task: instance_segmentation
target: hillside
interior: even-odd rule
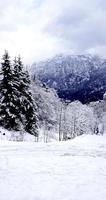
[[[56,89],[57,92],[60,98],[71,100],[79,100],[83,103],[87,103],[91,101],[96,101],[102,99],[104,94],[106,90],[106,60],[101,58],[97,56],[85,55],[81,55],[73,56],[69,55],[65,56],[63,55],[59,55],[52,58],[42,62],[33,64],[31,68],[31,75],[32,79],[36,78],[40,80],[42,83],[46,83],[49,87]]]
[[[1,200],[9,200],[7,199],[16,200],[61,200],[71,200],[69,199],[78,200],[106,200],[106,187],[105,189],[106,182],[106,145],[105,141],[106,139],[105,135],[103,136],[87,135],[83,135],[72,140],[68,142],[54,143],[50,143],[46,144],[42,143],[34,143],[0,142],[0,196]]]

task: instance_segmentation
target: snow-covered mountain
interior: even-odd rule
[[[85,55],[58,55],[54,57],[45,61],[37,63],[34,63],[31,68],[31,75],[33,79],[38,78],[41,82],[45,83],[50,87],[55,88],[59,96],[60,97],[66,99],[75,100],[79,100],[84,103],[101,99],[103,98],[103,95],[106,90],[106,60],[97,56]]]

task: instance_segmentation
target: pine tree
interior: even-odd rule
[[[9,56],[7,51],[5,51],[5,53],[3,57],[2,68],[1,73],[2,77],[0,81],[0,126],[2,126],[10,130],[22,130],[22,126],[25,131],[36,136],[37,136],[37,121],[36,108],[30,89],[30,81],[28,73],[23,70],[23,65],[20,56],[19,56],[17,60],[15,57],[14,61],[14,65],[13,63],[14,68],[12,71],[12,69]]]
[[[16,58],[17,57],[15,57],[13,65],[14,69],[13,70],[13,79],[14,91],[15,103],[14,101],[15,105],[17,118],[18,118],[21,124],[19,125],[21,125],[20,128],[22,128],[22,124],[23,122],[21,116],[21,109],[20,111],[21,105],[21,93],[20,89],[21,85],[20,87],[21,78],[21,74],[20,76],[22,70],[20,68],[18,64],[18,62]]]
[[[10,60],[10,58],[7,51],[5,51],[5,55],[4,53],[2,64],[1,62],[2,68],[1,70],[2,74],[2,78],[0,84],[1,95],[0,102],[0,125],[6,128],[12,130],[10,129],[17,130],[19,128],[19,124],[16,111],[15,104],[14,88],[13,79],[13,75]]]
[[[23,112],[24,108],[23,100],[24,96],[23,91],[25,86],[24,79],[24,73],[23,66],[20,56],[17,59],[15,56],[13,67],[14,65],[14,75],[13,80],[14,78],[14,83],[16,90],[17,102],[16,100],[17,108],[18,112],[19,110],[18,116],[22,124],[24,130],[25,124],[25,113]]]
[[[26,85],[25,96],[26,99],[24,99],[25,105],[25,112],[26,110],[25,114],[26,118],[26,123],[25,130],[29,132],[31,134],[35,134],[33,135],[37,136],[37,130],[36,132],[37,128],[37,118],[36,111],[36,107],[34,103],[34,101],[32,95],[30,91],[30,81],[28,72],[26,72],[25,76],[26,74],[25,81]]]
[[[25,72],[24,73],[23,66],[20,56],[19,55],[17,62],[17,68],[19,76],[18,78],[20,86],[19,85],[20,99],[20,105],[21,119],[24,125],[24,128],[26,132],[28,132],[33,135],[37,136],[37,122],[36,107],[34,103],[34,102],[30,89],[30,81],[29,76],[27,71]]]

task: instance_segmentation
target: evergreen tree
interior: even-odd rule
[[[16,111],[15,104],[14,88],[13,79],[13,75],[10,60],[10,58],[7,51],[5,51],[5,55],[4,53],[2,64],[1,62],[2,68],[1,70],[2,74],[2,78],[0,84],[1,95],[0,98],[0,125],[6,128],[11,130],[12,129],[17,130],[19,125],[19,124]]]
[[[20,55],[17,60],[17,67],[18,75],[19,75],[18,79],[20,86],[19,84],[20,101],[20,105],[21,119],[24,125],[24,128],[26,132],[28,132],[33,135],[37,136],[37,122],[36,107],[34,103],[34,102],[30,89],[30,81],[29,76],[27,70],[26,73],[23,69],[23,65],[20,57]]]
[[[24,82],[25,83],[24,94],[24,110],[26,119],[25,124],[25,130],[31,134],[35,135],[36,137],[37,135],[37,118],[36,111],[36,107],[34,103],[34,102],[30,89],[30,81],[28,72],[26,70]]]
[[[14,82],[16,90],[16,94],[18,98],[17,97],[17,102],[16,102],[18,109],[19,113],[19,117],[23,126],[24,129],[25,127],[25,120],[24,105],[23,101],[24,97],[24,93],[23,92],[25,87],[24,78],[25,74],[23,68],[23,66],[20,56],[19,57],[14,59]]]
[[[19,56],[17,60],[15,57],[13,67],[14,65],[14,70],[12,70],[12,69],[9,56],[7,51],[5,51],[5,53],[3,57],[2,68],[1,73],[2,77],[0,83],[0,126],[2,126],[10,130],[22,130],[22,126],[25,131],[36,136],[37,136],[37,121],[36,108],[30,89],[30,81],[28,73],[23,70],[23,65],[20,56]]]
[[[13,65],[14,69],[13,70],[13,80],[14,90],[15,104],[16,111],[17,117],[19,120],[21,124],[20,128],[22,128],[22,124],[23,122],[21,116],[21,109],[20,111],[21,105],[21,90],[20,89],[21,85],[20,87],[21,83],[20,85],[21,79],[21,75],[20,75],[22,70],[19,68],[17,59],[15,58],[17,57],[15,57]]]

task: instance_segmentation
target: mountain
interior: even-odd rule
[[[106,90],[106,60],[98,56],[86,55],[58,55],[54,57],[45,61],[37,63],[34,63],[31,68],[31,75],[32,79],[38,78],[36,79],[38,79],[43,83],[56,90],[60,98],[66,99],[69,100],[79,100],[83,103],[87,103],[91,101],[96,101],[102,99],[104,94]]]

